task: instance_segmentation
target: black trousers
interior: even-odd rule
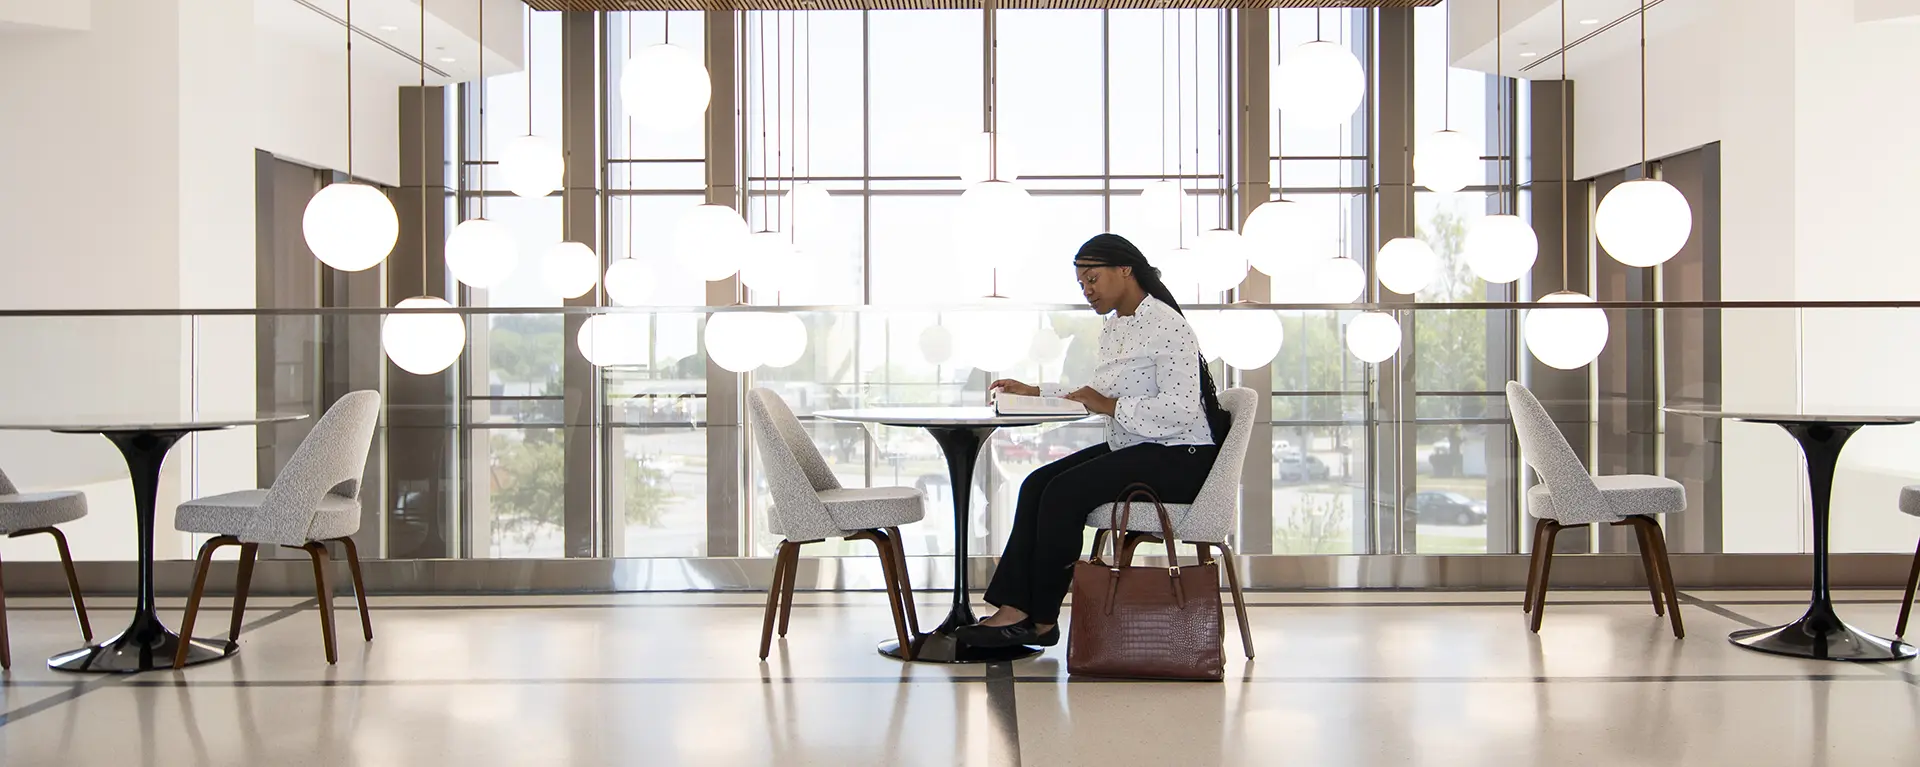
[[[1019,608],[1039,624],[1057,624],[1061,605],[1071,586],[1072,565],[1080,556],[1087,516],[1097,507],[1114,501],[1127,486],[1140,481],[1149,484],[1164,503],[1191,503],[1201,488],[1217,455],[1217,446],[1169,446],[1154,444],[1135,445],[1116,451],[1101,443],[1033,470],[1021,487],[1010,537],[984,599],[992,605]]]

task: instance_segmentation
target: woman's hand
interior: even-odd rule
[[[1091,412],[1098,414],[1110,416],[1114,415],[1117,400],[1106,396],[1090,387],[1083,387],[1066,395],[1066,399],[1081,403]]]
[[[1011,379],[1001,379],[993,382],[991,389],[1017,395],[1032,396],[1040,396],[1040,388]]]

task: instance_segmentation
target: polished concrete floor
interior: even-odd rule
[[[361,641],[349,598],[340,600],[341,658],[335,667],[324,663],[312,600],[255,599],[239,656],[211,665],[122,677],[79,676],[47,670],[44,657],[79,643],[63,599],[9,599],[15,666],[0,681],[0,765],[637,765],[641,764],[1068,765],[1920,765],[1920,670],[1909,663],[1855,666],[1762,655],[1727,644],[1728,631],[1797,618],[1803,593],[1697,592],[1682,594],[1688,639],[1675,641],[1638,591],[1554,593],[1541,634],[1527,632],[1515,593],[1271,593],[1250,595],[1258,660],[1245,661],[1229,621],[1227,683],[1175,684],[1069,681],[1062,646],[1034,659],[990,666],[902,665],[873,652],[892,627],[879,594],[802,594],[788,634],[765,664],[755,658],[760,619],[759,595],[696,594],[506,597],[394,597],[374,599],[375,642]],[[1841,613],[1861,628],[1890,634],[1897,612],[1896,592],[1848,592]],[[128,602],[101,598],[91,604],[96,628],[118,629]],[[923,594],[921,617],[938,622],[937,595]],[[200,625],[225,628],[226,614],[210,608]],[[164,614],[177,623],[179,601],[163,599]]]

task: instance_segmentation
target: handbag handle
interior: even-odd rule
[[[1116,503],[1120,508],[1113,535],[1113,562],[1116,569],[1120,562],[1120,539],[1126,535],[1133,500],[1142,498],[1154,504],[1162,529],[1162,539],[1167,549],[1170,572],[1178,573],[1177,541],[1169,513],[1150,485],[1142,482],[1137,482],[1125,487]]]

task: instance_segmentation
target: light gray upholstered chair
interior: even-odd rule
[[[1241,475],[1251,436],[1258,396],[1253,389],[1237,387],[1224,391],[1219,397],[1220,404],[1231,416],[1230,430],[1200,491],[1192,504],[1166,504],[1178,541],[1193,544],[1201,562],[1211,561],[1210,547],[1220,549],[1240,629],[1245,657],[1252,659],[1255,654],[1233,550],[1227,540],[1238,524]],[[1149,510],[1144,515],[1137,506],[1128,517],[1129,531],[1122,554],[1123,560],[1130,560],[1134,547],[1144,542],[1163,542],[1158,517]],[[1093,549],[1097,553],[1105,536],[1110,534],[1118,508],[1116,504],[1106,504],[1095,509],[1089,516],[1086,524],[1097,529]]]
[[[237,643],[255,559],[259,545],[279,545],[306,551],[313,564],[327,663],[337,662],[328,541],[340,542],[345,550],[365,637],[373,638],[357,550],[351,537],[360,527],[361,505],[358,498],[382,400],[375,390],[350,392],[328,409],[294,453],[269,489],[245,490],[187,501],[176,512],[175,525],[179,531],[216,535],[201,547],[180,635],[191,636],[213,553],[223,546],[241,547],[228,645]],[[182,641],[174,668],[183,668],[189,644]]]
[[[66,538],[54,525],[79,519],[87,515],[86,497],[83,493],[68,491],[33,493],[20,493],[4,472],[0,470],[0,533],[11,539],[37,534],[47,534],[54,539],[67,579],[73,604],[85,641],[92,642],[92,633]],[[10,669],[11,661],[6,619],[4,585],[0,583],[0,669]]]
[[[1524,460],[1543,481],[1527,490],[1527,511],[1536,521],[1526,595],[1522,609],[1531,613],[1531,630],[1537,632],[1541,626],[1555,537],[1560,530],[1601,523],[1634,527],[1656,615],[1668,615],[1676,639],[1685,637],[1662,528],[1653,515],[1677,513],[1687,508],[1683,485],[1665,477],[1646,475],[1595,476],[1589,473],[1541,403],[1519,382],[1509,382],[1505,391]]]
[[[759,656],[763,660],[768,657],[777,612],[779,636],[787,634],[800,546],[830,538],[871,541],[878,551],[896,632],[903,653],[912,655],[912,638],[919,632],[899,527],[924,518],[924,493],[908,487],[843,488],[797,417],[780,397],[770,389],[756,388],[749,393],[751,427],[764,467],[774,507],[769,517],[771,532],[782,536],[765,610]]]
[[[1896,637],[1903,638],[1907,627],[1911,609],[1916,593],[1916,587],[1920,585],[1920,547],[1917,547],[1912,567],[1905,591],[1895,633]],[[1920,485],[1913,485],[1902,488],[1899,497],[1898,508],[1908,515],[1920,517]]]

